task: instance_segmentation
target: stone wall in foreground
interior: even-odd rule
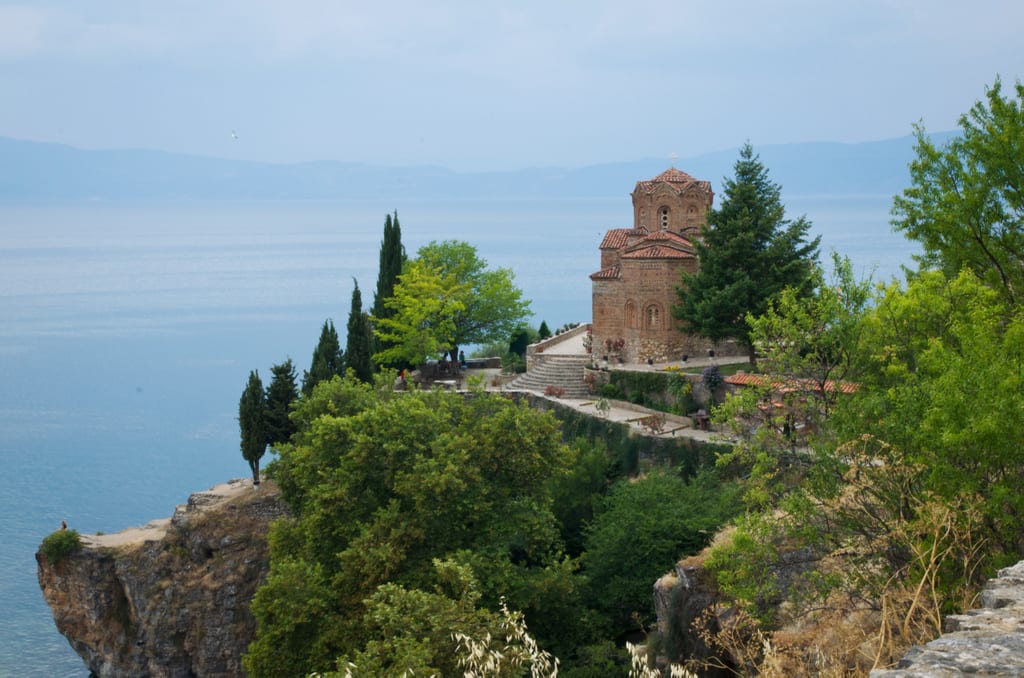
[[[870,678],[945,678],[964,675],[977,676],[1024,676],[1024,561],[1013,566],[1000,570],[996,578],[989,581],[981,595],[981,607],[963,614],[950,616],[945,620],[945,634],[925,645],[911,648],[895,669],[875,670],[870,673]]]

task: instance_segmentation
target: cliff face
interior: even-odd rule
[[[93,672],[101,678],[124,676],[197,677],[242,675],[241,656],[256,631],[248,604],[267,573],[269,558],[267,535],[270,521],[287,513],[274,484],[265,481],[256,492],[248,481],[237,480],[191,496],[187,505],[178,507],[173,517],[112,535],[82,536],[83,548],[57,564],[50,564],[40,552],[37,556],[39,584],[59,629]]]

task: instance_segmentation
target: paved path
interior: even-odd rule
[[[649,434],[638,421],[648,416],[658,414],[658,411],[610,401],[611,409],[603,415],[594,408],[598,398],[583,399],[579,400],[563,398],[558,401],[579,411],[616,422],[629,423],[639,430]],[[678,367],[690,370],[704,367],[714,364],[730,364],[747,362],[747,356],[725,356],[718,358],[705,357],[688,359],[686,363],[675,361],[647,364],[627,364],[623,365],[609,364],[607,369],[614,370],[643,371],[662,371],[669,367]],[[720,439],[720,434],[713,431],[706,431],[694,428],[686,417],[675,417],[670,415],[663,431],[658,437],[682,436],[704,441],[714,441]],[[585,332],[579,332],[545,348],[544,352],[548,355],[587,355],[584,344]]]
[[[584,413],[618,423],[627,423],[639,431],[649,435],[653,435],[639,422],[650,415],[665,414],[658,411],[616,401],[609,401],[610,409],[604,414],[597,411],[595,406],[597,402],[596,398],[581,400],[561,398],[556,401]],[[706,442],[720,441],[721,433],[714,431],[705,431],[693,427],[688,417],[682,417],[678,415],[666,415],[666,421],[663,432],[656,436],[665,438],[678,437],[685,437]]]

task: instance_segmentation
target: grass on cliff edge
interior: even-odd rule
[[[79,533],[73,529],[59,529],[44,538],[40,549],[49,563],[56,564],[82,547]]]

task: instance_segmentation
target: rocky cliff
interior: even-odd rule
[[[102,678],[120,676],[193,677],[242,675],[241,656],[254,634],[255,624],[248,605],[267,572],[269,557],[266,535],[271,521],[287,513],[274,484],[267,481],[254,491],[249,481],[236,480],[190,496],[187,504],[177,507],[173,517],[115,534],[82,537],[83,548],[54,565],[37,552],[39,583],[59,629],[93,673]]]

